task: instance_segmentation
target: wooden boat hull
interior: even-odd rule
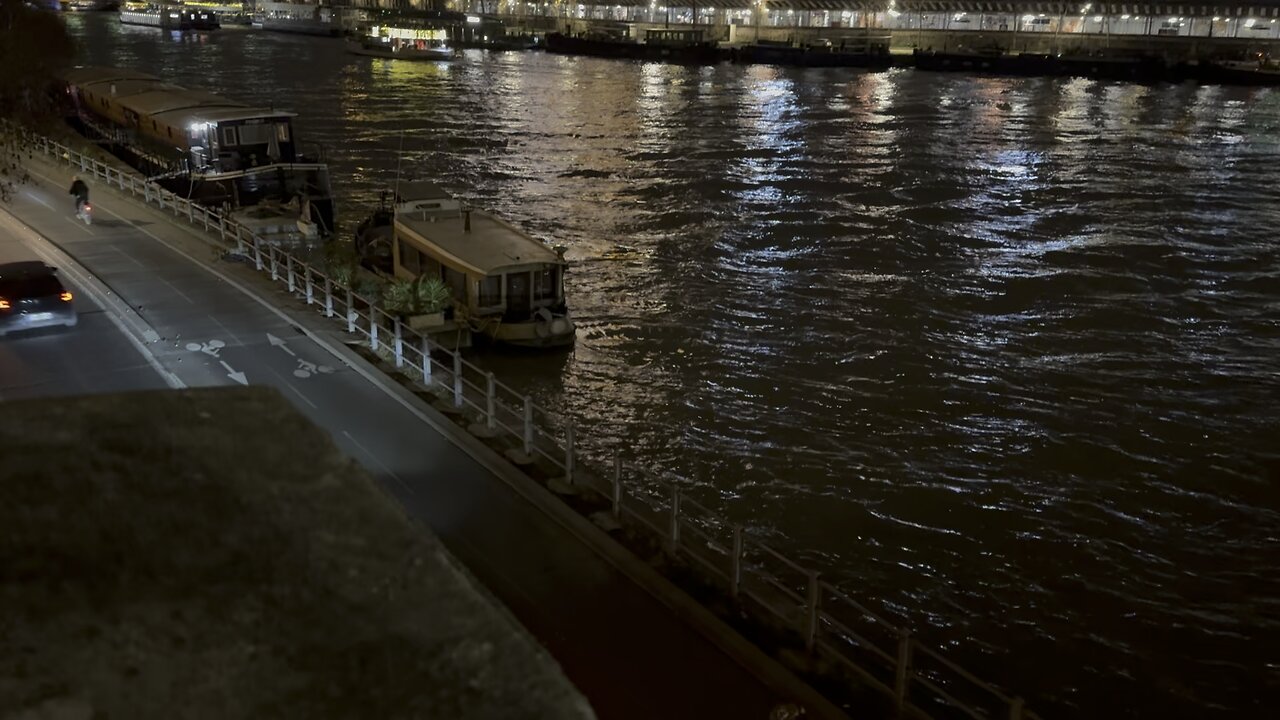
[[[541,320],[531,322],[513,323],[505,323],[486,333],[495,342],[519,347],[541,349],[563,348],[574,344],[576,335],[576,327],[568,317],[558,317],[545,322]]]

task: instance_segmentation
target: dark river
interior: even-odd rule
[[[1045,717],[1241,717],[1280,703],[1280,404],[1280,91],[890,72],[742,67],[687,68],[524,53],[467,56],[438,66],[345,55],[341,41],[228,29],[199,39],[119,26],[112,14],[70,16],[87,62],[135,67],[241,100],[299,111],[300,135],[326,145],[344,221],[353,224],[394,180],[399,148],[403,175],[432,180],[569,248],[568,300],[580,327],[576,351],[561,356],[479,356],[504,379],[578,418],[585,447],[599,457],[620,444],[627,460],[683,478],[694,496],[819,568],[858,598],[902,621],[975,672],[1014,691]]]

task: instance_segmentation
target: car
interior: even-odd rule
[[[78,321],[72,293],[64,287],[56,274],[56,268],[39,261],[24,261],[0,264],[0,337],[12,332],[55,326],[74,327]]]

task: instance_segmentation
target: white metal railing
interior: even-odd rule
[[[685,496],[679,484],[656,477],[643,484],[631,482],[621,457],[615,453],[609,472],[590,472],[574,442],[577,430],[571,418],[550,413],[485,370],[413,330],[377,304],[217,211],[191,202],[137,176],[117,170],[58,143],[22,129],[9,128],[10,137],[53,158],[208,231],[222,251],[240,255],[326,317],[344,325],[348,333],[366,340],[369,348],[499,436],[510,441],[528,457],[545,462],[576,492],[601,498],[619,524],[647,530],[672,554],[697,569],[764,625],[788,630],[809,653],[839,668],[885,696],[899,715],[919,717],[964,717],[1039,720],[1022,701],[966,671],[826,581],[815,571],[801,566],[752,537],[744,526],[733,524]]]

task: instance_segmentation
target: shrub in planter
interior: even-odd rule
[[[351,243],[335,239],[326,243],[323,250],[325,269],[326,274],[337,283],[348,287],[352,287],[352,280],[359,265],[359,256]]]
[[[392,281],[385,287],[382,297],[384,309],[408,318],[439,315],[452,304],[452,295],[448,286],[438,279],[421,276],[414,279],[399,278]]]

